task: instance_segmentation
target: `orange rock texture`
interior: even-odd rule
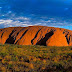
[[[72,31],[66,29],[58,28],[43,26],[30,26],[28,27],[12,27],[0,29],[0,44],[5,44],[6,43],[10,44],[25,45],[37,45],[52,46],[72,46]]]

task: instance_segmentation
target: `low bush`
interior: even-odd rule
[[[72,72],[72,47],[54,47],[56,46],[52,47],[41,46],[37,45],[39,46],[27,45],[29,46],[24,45],[20,46],[22,45],[12,45],[6,44],[4,45],[0,45],[0,72]]]

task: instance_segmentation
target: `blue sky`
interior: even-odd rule
[[[0,0],[0,28],[9,27],[14,26],[12,27],[17,26],[25,26],[23,27],[27,26],[38,25],[48,26],[57,27],[64,28],[72,30],[72,1],[70,0]]]

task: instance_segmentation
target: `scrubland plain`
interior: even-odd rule
[[[5,45],[0,45],[0,72],[72,72],[72,47],[70,46],[64,47],[66,46],[61,47],[51,46],[42,46],[36,45],[38,46],[34,45],[26,45],[28,46],[24,45],[20,45],[8,44],[3,44]]]

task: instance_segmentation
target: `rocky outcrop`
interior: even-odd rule
[[[57,30],[56,30],[52,36],[47,40],[46,45],[49,46],[68,46],[68,45],[65,35],[61,32],[63,31]]]
[[[10,44],[25,45],[37,45],[52,46],[72,46],[72,31],[66,29],[58,28],[43,26],[32,26],[28,27],[12,27],[1,29],[0,30],[0,43],[3,44],[7,43]]]

